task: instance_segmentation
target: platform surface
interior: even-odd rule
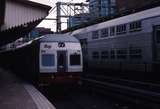
[[[3,109],[55,109],[55,107],[37,90],[34,86],[19,79],[13,74],[0,68],[0,108]]]

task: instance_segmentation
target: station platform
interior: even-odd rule
[[[47,98],[40,93],[35,87],[28,83],[26,83],[19,79],[13,74],[0,68],[0,108],[3,109],[56,109],[47,99]]]

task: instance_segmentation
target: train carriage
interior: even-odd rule
[[[66,34],[48,34],[20,45],[2,50],[0,53],[1,62],[1,66],[5,67],[12,70],[23,77],[24,77],[41,86],[53,84],[56,85],[67,85],[76,84],[79,80],[80,76],[80,72],[81,74],[83,68],[81,47],[79,41],[74,37],[70,36]]]
[[[51,81],[54,83],[65,83],[69,82],[71,83],[75,82],[79,79],[80,73],[80,71],[81,73],[83,68],[82,65],[82,56],[81,47],[79,42],[76,38],[72,37],[63,36],[61,35],[57,35],[53,37],[50,36],[52,35],[49,35],[45,37],[41,39],[40,38],[40,43],[39,60],[40,60],[39,65],[40,70],[39,72],[40,76],[39,80],[44,82]]]
[[[79,29],[72,32],[70,33],[81,41],[83,54],[85,58],[84,57],[84,62],[86,62],[88,67],[87,66],[88,69],[93,71],[97,70],[101,70],[102,72],[106,72],[105,75],[110,74],[115,76],[116,75],[120,76],[121,74],[124,75],[137,78],[142,77],[142,78],[154,76],[154,77],[158,77],[160,69],[159,70],[160,64],[160,6],[138,12],[128,15],[117,18],[112,19],[107,21],[90,26],[80,29]],[[116,73],[113,72],[115,71]],[[126,72],[128,73],[123,73]]]

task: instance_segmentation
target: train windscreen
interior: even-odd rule
[[[80,59],[80,54],[73,54],[71,55],[70,56],[70,65],[80,65],[81,64]]]
[[[55,64],[55,58],[54,54],[42,54],[42,65],[45,66],[54,66]]]

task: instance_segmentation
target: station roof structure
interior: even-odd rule
[[[51,7],[46,5],[34,2],[27,0],[0,0],[0,46],[13,41],[17,39],[18,38],[23,37],[26,35],[42,21],[48,14]]]

